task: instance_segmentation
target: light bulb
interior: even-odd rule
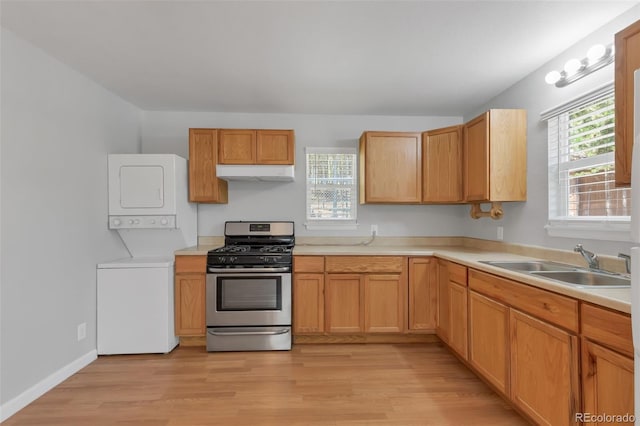
[[[559,71],[553,70],[546,74],[545,78],[545,82],[550,85],[554,84],[560,80],[561,79],[561,75]]]
[[[589,64],[593,64],[599,61],[603,58],[605,57],[607,51],[604,45],[600,44],[595,44],[597,45],[594,45],[589,49],[587,53],[587,57],[589,62]]]
[[[577,73],[582,67],[583,66],[581,61],[577,59],[573,58],[571,59],[565,63],[564,68],[565,73],[566,72],[567,76],[571,76]]]

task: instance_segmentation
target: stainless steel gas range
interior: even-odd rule
[[[294,240],[294,222],[225,222],[225,246],[209,251],[207,257],[206,301],[207,351],[213,351],[291,350],[292,285],[291,281],[292,255]]]

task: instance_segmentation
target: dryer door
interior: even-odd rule
[[[142,215],[149,216],[176,215],[176,174],[175,155],[145,154],[123,154],[119,155],[109,155],[109,216],[133,216]]]

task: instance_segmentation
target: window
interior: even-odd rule
[[[357,189],[356,148],[306,148],[306,182],[307,186],[306,205],[307,229],[349,228],[355,229],[356,223]]]
[[[550,235],[616,240],[628,240],[629,219],[631,204],[631,192],[629,188],[616,188],[614,182],[615,118],[613,85],[610,84],[567,104],[542,114],[548,123],[549,173],[549,223],[547,227]]]

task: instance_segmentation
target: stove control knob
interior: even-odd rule
[[[131,225],[135,223],[134,222],[133,219],[131,219],[127,222]]]
[[[117,226],[121,225],[121,220],[119,219],[114,219],[113,221],[113,225]]]
[[[234,256],[230,256],[232,257],[229,257],[229,262],[232,263],[236,262],[236,261],[238,258]]]
[[[167,225],[168,224],[168,220],[166,218],[162,218],[160,222],[162,226],[163,225]]]
[[[140,222],[140,220],[139,219],[135,219],[134,222],[134,224],[139,224]]]

